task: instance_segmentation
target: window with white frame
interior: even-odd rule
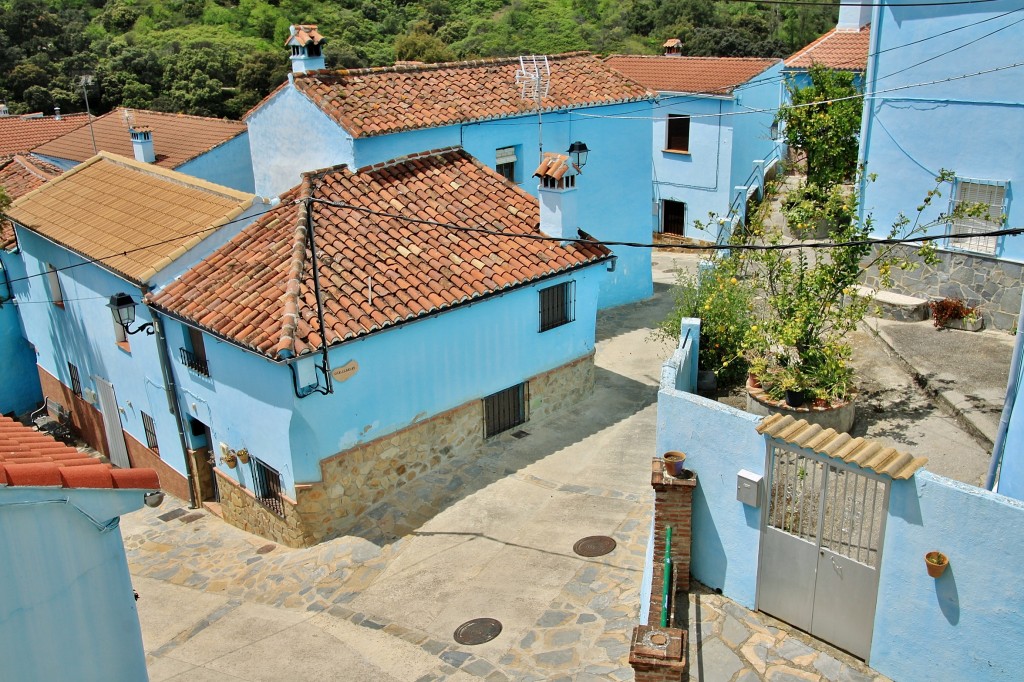
[[[50,299],[53,304],[63,308],[64,306],[64,298],[57,270],[50,264],[46,264],[46,268],[47,286]]]
[[[951,205],[951,213],[958,209],[965,210],[972,214],[953,218],[949,224],[949,234],[977,234],[978,236],[959,238],[949,238],[948,247],[992,255],[996,254],[998,246],[998,236],[981,236],[985,233],[1003,228],[1006,198],[1006,184],[1002,182],[957,178],[955,182],[954,196]]]
[[[516,182],[516,168],[517,156],[515,152],[515,147],[506,147],[496,149],[496,163],[495,168],[497,172],[511,182]]]

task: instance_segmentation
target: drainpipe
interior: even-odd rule
[[[1018,329],[1011,364],[1006,395],[995,442],[985,484],[986,490],[994,490],[998,471],[1001,463],[1009,421],[1011,417],[1018,390],[1021,365],[1022,347],[1022,341],[1024,341],[1024,331],[1020,326],[1024,318],[1024,295],[1022,295],[1018,319]]]
[[[186,466],[190,509],[197,509],[197,503],[195,489],[195,478],[192,461],[188,453],[188,447],[182,419],[176,398],[177,390],[170,364],[167,342],[159,315],[152,307],[147,306],[150,312],[158,338],[158,354],[161,371],[164,381],[165,389],[169,410],[174,417],[178,433],[181,448]],[[143,295],[147,294],[147,288],[143,286]]]

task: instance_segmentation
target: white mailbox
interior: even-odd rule
[[[763,476],[746,470],[741,470],[737,476],[737,500],[746,505],[757,508],[761,506],[761,493]]]

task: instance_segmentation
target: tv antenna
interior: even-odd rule
[[[133,128],[135,123],[135,116],[133,110],[129,108],[125,108],[122,112],[122,116],[123,122],[129,129]]]
[[[540,162],[543,162],[542,121],[542,99],[548,95],[550,84],[550,69],[547,55],[529,55],[519,57],[520,66],[515,75],[516,84],[520,86],[521,100],[532,100],[536,107],[538,118],[538,141]]]

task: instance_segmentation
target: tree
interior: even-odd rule
[[[402,61],[419,61],[429,63],[445,62],[454,60],[454,54],[439,38],[426,32],[422,26],[416,26],[411,33],[398,37],[394,45],[396,59]]]
[[[811,85],[800,89],[791,82],[787,84],[791,103],[780,108],[775,120],[784,123],[787,144],[806,155],[807,183],[819,185],[824,188],[852,179],[856,172],[862,101],[854,85],[852,72],[832,70],[820,65],[813,65],[809,71]]]

